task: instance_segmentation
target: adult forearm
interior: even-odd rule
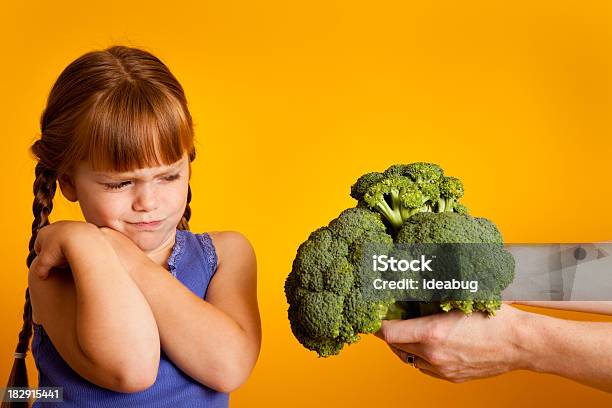
[[[151,310],[144,297],[129,275],[123,268],[112,248],[97,229],[90,234],[84,234],[67,243],[65,250],[66,257],[71,267],[76,289],[76,334],[83,353],[93,362],[109,367],[114,367],[113,371],[129,377],[130,381],[143,373],[157,372],[159,361],[160,346],[157,326]]]
[[[612,323],[570,321],[526,312],[516,326],[517,342],[519,353],[519,368],[525,368],[535,371],[559,375],[608,392],[612,392]]]
[[[545,308],[567,310],[608,315],[612,315],[612,301],[515,301],[511,303]]]

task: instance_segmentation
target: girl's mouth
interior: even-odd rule
[[[158,220],[160,221],[155,221],[146,223],[142,222],[136,223],[131,223],[129,224],[140,230],[153,230],[157,228],[162,222],[162,220]]]

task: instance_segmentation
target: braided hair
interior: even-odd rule
[[[189,222],[191,215],[190,203],[192,195],[191,192],[190,184],[188,185],[187,200],[185,210],[181,219],[177,227],[178,229],[183,230],[189,230]],[[191,154],[190,157],[190,162],[194,160],[195,158],[195,149],[192,156]]]
[[[97,171],[123,171],[177,162],[187,152],[191,163],[195,158],[193,125],[183,88],[163,62],[146,50],[122,46],[114,46],[103,50],[89,52],[77,58],[64,69],[54,84],[41,117],[41,136],[29,149],[37,161],[35,169],[32,232],[26,264],[29,269],[36,255],[34,247],[38,232],[49,223],[58,179],[80,161],[85,160]],[[33,332],[32,313],[29,289],[26,287],[23,321],[14,355],[14,360],[7,387],[29,387],[25,359]],[[189,184],[185,211],[176,228],[189,231],[191,191]],[[27,402],[2,402],[1,407],[28,407]]]

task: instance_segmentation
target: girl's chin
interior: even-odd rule
[[[131,232],[128,236],[143,252],[147,252],[154,251],[160,248],[168,240],[161,231],[155,231],[157,232],[141,233],[135,233]]]

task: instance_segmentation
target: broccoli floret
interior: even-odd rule
[[[387,177],[371,185],[364,196],[363,199],[370,208],[378,210],[390,223],[395,230],[399,229],[403,223],[401,212],[405,191],[410,188],[411,183],[410,180],[404,177]]]
[[[462,182],[458,179],[453,177],[448,177],[444,176],[440,183],[440,196],[438,200],[438,208],[437,212],[451,212],[455,210],[455,206],[458,200],[462,197],[464,193],[463,186]]]
[[[458,179],[444,176],[443,171],[438,165],[430,163],[413,163],[405,165],[401,164],[391,166],[382,173],[368,173],[358,179],[351,189],[351,196],[358,200],[358,207],[371,209],[379,212],[390,225],[393,233],[399,230],[405,221],[415,214],[422,212],[467,212],[466,208],[459,205],[458,200],[463,196],[463,186]]]
[[[392,165],[384,172],[385,176],[405,176],[410,178],[414,182],[418,184],[437,184],[444,175],[442,168],[436,164],[423,162],[415,162],[417,163]]]
[[[490,220],[483,218],[474,218],[466,214],[450,213],[423,213],[417,214],[408,219],[396,236],[395,242],[407,244],[418,243],[496,243],[503,244],[503,239],[501,234],[495,225]]]
[[[453,211],[459,214],[468,214],[469,212],[468,208],[464,205],[460,203],[455,202],[453,206]]]
[[[474,218],[468,215],[449,212],[443,213],[424,213],[416,214],[409,219],[398,233],[394,242],[401,244],[442,244],[436,249],[445,251],[443,256],[454,250],[454,257],[448,257],[453,261],[446,273],[451,275],[456,274],[463,280],[477,280],[480,286],[477,297],[473,297],[468,293],[464,295],[462,300],[444,299],[440,306],[444,310],[459,309],[469,314],[474,310],[486,311],[491,316],[501,305],[501,291],[510,284],[514,276],[514,260],[512,256],[503,246],[503,238],[496,226],[490,221],[484,218]],[[477,244],[475,245],[453,245],[451,244]],[[460,271],[455,270],[459,265]],[[455,263],[458,259],[462,263]]]
[[[307,348],[315,351],[322,357],[338,354],[344,345],[357,341],[360,334],[372,333],[380,329],[381,321],[390,312],[393,317],[399,316],[397,307],[390,308],[396,301],[385,291],[369,292],[362,289],[360,276],[361,257],[367,246],[375,245],[379,249],[390,249],[393,242],[378,214],[362,208],[353,208],[344,211],[326,227],[316,230],[298,249],[292,270],[285,283],[285,291],[289,307],[288,314],[294,336]]]
[[[368,208],[379,212],[390,225],[394,231],[399,230],[407,218],[416,213],[426,211],[432,211],[434,207],[433,203],[437,202],[439,195],[439,190],[437,185],[433,184],[424,184],[420,186],[412,181],[408,177],[392,175],[381,178],[376,177],[377,181],[372,181],[366,191],[361,197],[359,207]]]
[[[392,165],[384,172],[385,176],[407,176],[413,181],[419,184],[426,183],[438,183],[444,174],[442,168],[435,163],[417,162],[416,163],[406,164],[400,164]]]
[[[357,200],[361,201],[363,197],[371,186],[385,178],[384,174],[377,172],[372,172],[362,175],[351,187],[351,191],[350,196]]]

